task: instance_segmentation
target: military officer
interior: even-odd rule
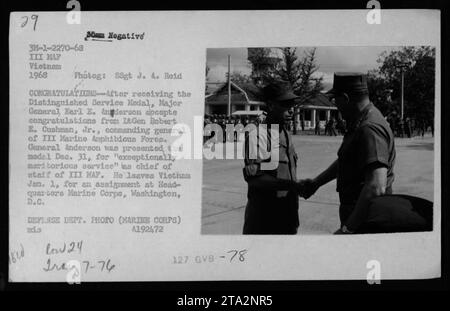
[[[336,105],[347,125],[347,129],[336,161],[314,179],[309,179],[304,181],[303,195],[306,199],[314,193],[321,186],[337,178],[337,190],[339,194],[340,204],[339,211],[341,227],[335,234],[350,233],[366,233],[368,212],[370,202],[375,198],[383,195],[392,193],[392,186],[394,179],[394,166],[396,154],[394,142],[394,136],[389,125],[379,110],[370,102],[369,98],[366,75],[357,73],[334,73],[333,89],[327,94],[334,99]]]
[[[298,207],[298,197],[301,186],[296,177],[297,165],[297,157],[291,137],[286,128],[286,124],[292,117],[296,96],[290,88],[288,83],[278,82],[266,86],[263,90],[263,94],[268,109],[268,113],[264,123],[254,127],[253,132],[246,131],[244,178],[248,185],[247,201],[243,234],[296,234],[299,226]],[[264,164],[269,164],[273,159],[274,153],[278,159],[276,165],[265,168]]]

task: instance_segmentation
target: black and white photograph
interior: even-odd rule
[[[435,46],[372,46],[342,47],[320,46],[313,47],[231,48],[207,49],[204,148],[211,152],[211,158],[203,160],[202,217],[202,234],[347,234],[412,232],[433,230],[434,167]],[[263,169],[264,163],[272,160],[270,148],[277,148],[278,166]],[[278,139],[269,140],[268,129],[275,124],[278,128]]]
[[[127,285],[146,284],[165,287],[201,283],[209,289],[220,283],[232,290],[237,283],[252,283],[297,282],[319,287],[337,282],[356,281],[366,287],[386,282],[439,279],[442,275],[443,235],[447,223],[443,182],[446,108],[444,70],[440,11],[435,9],[393,10],[375,5],[378,1],[363,2],[357,9],[315,10],[245,8],[241,10],[91,10],[82,0],[80,6],[54,11],[16,10],[9,13],[9,104],[7,205],[5,220],[8,259],[3,273],[12,287],[40,283],[78,288],[121,282]],[[237,305],[236,296],[198,297],[182,291],[172,305],[203,308]],[[269,294],[247,296],[251,308],[276,305]]]

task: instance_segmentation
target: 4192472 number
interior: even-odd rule
[[[156,225],[152,226],[148,225],[136,225],[132,227],[132,232],[139,233],[162,233],[164,227],[162,226]]]

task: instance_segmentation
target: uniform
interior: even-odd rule
[[[347,116],[347,129],[341,146],[338,151],[337,170],[336,175],[340,204],[339,213],[342,227],[336,233],[374,233],[403,232],[431,230],[432,226],[432,202],[411,196],[392,194],[392,186],[394,179],[394,167],[396,155],[394,137],[391,126],[378,109],[371,103],[367,103],[368,95],[367,76],[359,73],[335,73],[333,87],[327,94],[335,98],[339,111]],[[371,196],[370,201],[362,200],[356,215],[354,212],[362,191],[365,185],[367,172],[371,172],[381,167],[386,169],[386,184],[379,184],[380,180],[373,180],[377,193],[367,189]],[[384,190],[384,195],[377,194]]]
[[[299,225],[298,210],[298,194],[293,191],[269,189],[263,191],[257,188],[253,188],[249,183],[247,196],[248,200],[245,212],[244,234],[296,234]],[[282,179],[296,181],[297,161],[298,157],[295,151],[290,134],[282,127],[279,131],[279,135],[278,140],[270,135],[270,125],[265,124],[258,127],[256,135],[246,134],[245,147],[245,159],[244,178],[247,182],[252,178],[263,174],[267,174]],[[270,162],[270,156],[271,152],[275,152],[278,148],[279,156],[279,160],[278,167],[273,170],[261,170],[261,164],[265,162]],[[248,174],[246,168],[255,164],[257,168],[256,172]],[[256,153],[260,149],[260,154]]]
[[[394,167],[396,154],[394,140],[394,136],[388,123],[384,118],[379,110],[372,104],[368,104],[362,112],[360,117],[355,124],[345,135],[341,146],[338,152],[337,192],[339,192],[340,204],[340,208],[339,212],[340,216],[341,224],[345,224],[346,221],[351,214],[354,208],[364,185],[365,173],[368,167],[377,164],[387,168],[387,175],[386,194],[392,194],[392,184],[394,180]]]

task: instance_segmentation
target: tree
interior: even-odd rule
[[[277,56],[271,55],[272,51],[270,48],[248,48],[248,60],[251,64],[252,70],[250,77],[255,85],[259,87],[263,87],[265,85],[273,78],[275,69],[280,60]]]
[[[369,87],[378,84],[383,86],[378,88],[392,89],[392,105],[391,109],[400,110],[401,77],[400,64],[404,64],[404,106],[405,117],[413,118],[419,120],[424,120],[427,122],[433,122],[434,114],[435,78],[435,47],[423,46],[418,47],[408,46],[394,51],[382,53],[377,62],[381,65],[376,73],[377,78],[370,80]]]
[[[410,79],[406,85],[405,94],[405,101],[407,101],[406,108],[406,115],[415,116],[416,119],[423,119],[433,123],[434,117],[435,82],[435,56],[422,55],[416,62],[410,72],[406,75],[405,79]]]
[[[303,57],[300,59],[297,54],[297,49],[288,47],[289,48],[279,48],[282,55],[278,62],[273,62],[271,70],[266,70],[263,74],[263,84],[265,85],[275,81],[281,80],[289,82],[295,94],[300,96],[299,103],[300,105],[304,103],[312,97],[316,96],[323,88],[322,82],[324,77],[317,77],[314,75],[320,67],[316,63],[316,56],[315,58],[316,49],[315,48],[305,51]]]
[[[231,74],[231,81],[237,84],[237,85],[241,85],[253,82],[250,76],[242,73],[238,71],[233,71]],[[228,79],[228,73],[225,74],[226,79]]]
[[[299,59],[296,48],[287,48],[280,48],[282,52],[283,58],[276,68],[275,73],[275,79],[280,79],[289,82],[295,94],[299,96],[299,98],[295,110],[296,114],[299,113],[299,107],[312,98],[318,95],[323,88],[322,82],[323,76],[317,77],[314,75],[320,67],[316,63],[316,48],[304,51],[303,57]],[[297,124],[297,121],[294,116],[294,134],[296,134]]]
[[[370,70],[367,75],[367,81],[370,99],[373,104],[380,110],[383,115],[388,115],[395,111],[397,103],[392,101],[392,97],[391,97],[393,90],[387,80],[383,78],[377,70]]]
[[[296,48],[287,47],[285,48],[270,49],[266,48],[248,48],[248,59],[252,65],[252,73],[250,77],[257,86],[262,87],[276,80],[283,80],[289,82],[295,94],[299,96],[298,103],[295,108],[296,113],[298,113],[299,107],[318,94],[323,88],[322,82],[323,76],[317,77],[315,73],[318,71],[319,67],[316,63],[316,48],[306,50],[300,58]],[[294,135],[296,132],[296,118],[294,118]],[[274,53],[277,51],[281,53]]]

